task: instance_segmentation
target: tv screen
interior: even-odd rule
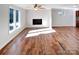
[[[42,19],[33,19],[33,25],[41,25],[42,23]]]

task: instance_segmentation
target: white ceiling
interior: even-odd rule
[[[69,9],[79,9],[79,5],[77,4],[41,4],[43,8],[44,7],[46,9],[58,8]],[[15,5],[24,9],[33,9],[34,4],[15,4]]]

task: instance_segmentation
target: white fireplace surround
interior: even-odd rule
[[[43,10],[39,10],[37,11],[31,10],[27,10],[26,14],[27,12],[27,21],[26,19],[27,24],[26,22],[27,27],[49,27],[53,24],[51,24],[51,18],[52,20],[51,15],[51,10],[50,9],[46,10],[47,9]],[[32,23],[33,19],[42,19],[42,24],[40,25],[33,25]]]

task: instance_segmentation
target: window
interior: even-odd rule
[[[16,10],[16,28],[19,28],[20,26],[20,17],[19,19],[20,14],[18,10]]]
[[[10,8],[9,11],[9,33],[13,32],[14,31],[20,27],[20,11],[12,8]]]
[[[18,13],[19,15],[18,10],[16,10],[16,23],[19,22],[18,15]]]
[[[13,22],[13,14],[14,10],[12,9],[10,9],[10,20],[9,21],[11,25]]]
[[[10,32],[14,30],[14,10],[10,8],[9,17],[9,28]]]

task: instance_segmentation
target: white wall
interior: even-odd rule
[[[26,11],[15,6],[11,5],[6,5],[2,4],[2,6],[0,3],[0,49],[6,44],[15,36],[20,32],[26,27],[26,22],[25,24],[26,18],[25,13]],[[18,30],[13,32],[14,33],[9,34],[9,25],[8,27],[9,23],[9,8],[10,6],[14,8],[16,8],[20,10],[21,12],[21,26]]]
[[[52,9],[52,24],[53,28],[55,26],[75,26],[75,19],[76,21],[75,16],[75,10],[71,9]]]
[[[74,21],[76,21],[75,14],[75,10],[74,9],[70,9],[58,8],[59,9],[55,8],[51,10],[47,9],[49,10],[44,9],[46,10],[33,11],[35,10],[27,10],[26,14],[27,16],[26,23],[27,27],[51,27],[54,26],[52,27],[57,26],[76,26],[76,22]],[[32,19],[35,18],[42,18],[43,20],[43,24],[41,25],[32,25]]]
[[[8,15],[8,5],[0,5],[0,48],[3,47],[4,44],[9,40],[8,33],[8,18],[9,20]]]
[[[50,27],[51,25],[51,10],[49,9],[45,10],[47,9],[42,9],[44,10],[36,10],[38,11],[32,10],[27,10],[26,16],[27,14],[27,20],[26,21],[27,27]],[[32,19],[43,19],[43,24],[41,25],[32,25]]]

